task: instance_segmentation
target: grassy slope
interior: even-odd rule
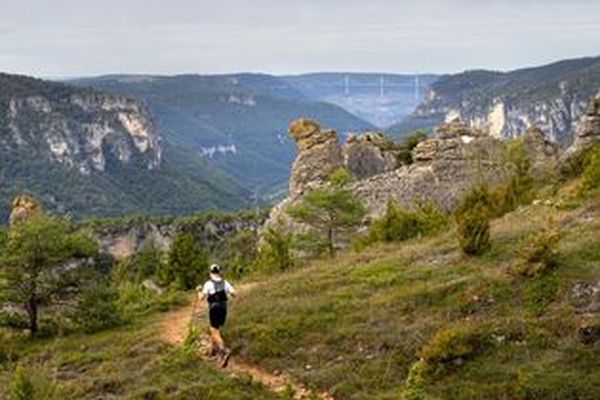
[[[279,398],[250,379],[231,377],[222,373],[198,359],[185,362],[178,355],[177,350],[159,341],[157,315],[139,321],[127,326],[91,335],[72,335],[62,338],[42,340],[21,344],[19,363],[30,368],[42,368],[51,379],[55,379],[60,389],[60,399],[97,399],[101,398],[122,399],[179,399],[202,400],[275,399]],[[14,364],[0,363],[0,398],[4,398],[3,393],[13,375]]]
[[[600,198],[596,197],[575,209],[561,210],[542,205],[529,206],[495,221],[492,226],[493,249],[483,257],[471,258],[460,255],[453,232],[400,244],[372,248],[361,254],[346,254],[331,262],[325,261],[275,277],[261,290],[256,290],[233,307],[233,322],[226,336],[242,355],[271,369],[287,370],[310,384],[329,389],[340,399],[399,399],[409,366],[415,362],[418,349],[430,339],[435,332],[454,323],[480,325],[493,333],[498,342],[476,357],[457,365],[451,365],[427,382],[427,391],[433,398],[452,399],[593,399],[600,393],[600,344],[585,346],[578,341],[577,329],[586,318],[576,312],[570,301],[570,290],[574,282],[580,280],[595,282],[600,281]],[[548,276],[530,279],[515,279],[505,271],[517,261],[516,249],[524,236],[546,225],[551,217],[562,230],[559,266]]]

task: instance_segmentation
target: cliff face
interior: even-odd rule
[[[145,104],[131,97],[27,77],[0,73],[0,174],[2,181],[0,188],[0,220],[8,220],[7,210],[13,198],[22,193],[32,194],[49,211],[68,212],[75,216],[116,216],[134,213],[181,215],[208,209],[232,209],[246,206],[250,194],[229,176],[216,168],[191,148],[162,141],[158,128]]]
[[[458,74],[444,76],[430,86],[427,100],[419,106],[411,116],[394,128],[396,132],[403,133],[420,127],[425,128],[444,122],[449,122],[457,118],[474,128],[480,129],[497,138],[507,138],[519,136],[530,126],[537,125],[550,140],[562,143],[571,143],[577,130],[580,118],[584,115],[589,98],[600,93],[600,57],[562,61],[544,66],[505,72],[481,71],[469,71]]]
[[[82,174],[88,174],[94,171],[104,172],[108,162],[113,160],[117,163],[128,164],[137,156],[147,169],[159,168],[161,159],[161,149],[158,131],[146,107],[137,101],[123,96],[108,94],[77,88],[67,88],[63,85],[24,77],[0,74],[0,115],[1,145],[18,151],[23,150],[75,170]]]
[[[566,92],[555,97],[534,99],[534,101],[525,101],[500,95],[481,102],[475,102],[459,99],[446,98],[432,91],[429,101],[418,108],[415,114],[420,117],[428,117],[434,115],[442,115],[445,123],[458,119],[472,127],[486,131],[490,136],[498,138],[512,138],[520,136],[530,125],[536,125],[544,132],[547,137],[556,142],[569,142],[577,128],[577,124],[580,118],[584,113],[588,98],[578,93]]]
[[[226,247],[228,239],[241,232],[256,233],[264,222],[266,217],[265,213],[244,215],[223,214],[223,216],[191,218],[190,220],[153,221],[139,221],[119,226],[109,225],[93,228],[98,237],[101,250],[117,260],[122,260],[137,254],[147,245],[152,242],[157,248],[163,251],[168,251],[176,234],[180,232],[191,233],[198,241],[202,248],[214,253],[218,253]]]

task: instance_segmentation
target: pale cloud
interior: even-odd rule
[[[46,76],[66,76],[111,73],[179,73],[183,72],[216,73],[243,71],[286,73],[341,70],[407,72],[449,72],[473,68],[509,69],[566,58],[600,54],[600,1],[516,0],[479,1],[471,0],[408,0],[402,1],[380,0],[219,0],[38,0],[0,0],[0,70]]]

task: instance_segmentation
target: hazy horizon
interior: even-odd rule
[[[468,0],[441,1],[435,0],[394,2],[389,0],[373,0],[369,3],[353,0],[305,1],[292,4],[274,0],[258,0],[251,3],[240,0],[226,0],[219,2],[184,0],[112,0],[85,2],[70,0],[39,1],[25,0],[4,5],[0,17],[0,71],[54,78],[67,78],[116,74],[148,75],[258,73],[289,75],[316,72],[339,72],[413,74],[443,74],[475,69],[511,70],[546,64],[565,59],[596,56],[600,51],[598,32],[600,17],[597,0],[578,0],[567,3],[556,0],[502,0],[491,2]]]

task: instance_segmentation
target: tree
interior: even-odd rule
[[[328,184],[308,192],[299,204],[289,207],[287,212],[293,219],[311,226],[324,236],[329,254],[332,258],[335,254],[335,238],[340,234],[348,231],[360,224],[366,213],[363,203],[350,192],[346,187],[351,178],[350,174],[344,169],[339,169],[332,174]]]
[[[294,260],[292,254],[292,249],[293,235],[284,229],[280,221],[278,225],[268,227],[263,233],[262,240],[263,242],[259,254],[259,263],[268,269],[276,269],[282,271],[288,269],[294,265]]]
[[[80,280],[77,261],[89,258],[97,252],[97,244],[89,235],[74,230],[68,221],[64,218],[37,213],[25,220],[13,225],[6,236],[0,263],[0,292],[5,301],[23,305],[28,315],[30,334],[35,335],[38,331],[38,317],[40,305],[50,305],[78,286]]]
[[[198,243],[195,237],[189,233],[183,232],[177,234],[174,240],[168,256],[168,263],[162,266],[159,272],[159,277],[162,283],[167,284],[172,284],[181,289],[190,289],[195,287],[200,280],[203,274],[205,274],[208,267],[208,261],[207,256]]]

